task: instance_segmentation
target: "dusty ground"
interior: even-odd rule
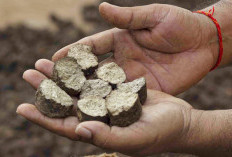
[[[0,0],[0,15],[5,11],[5,15],[9,14],[12,19],[18,13],[11,9],[12,5],[20,12],[25,12],[24,16],[30,13],[36,24],[41,24],[38,29],[32,25],[28,25],[27,19],[20,15],[18,19],[11,21],[0,16],[1,22],[6,23],[0,31],[0,121],[0,156],[21,157],[67,157],[79,157],[85,155],[101,153],[105,151],[90,145],[71,141],[62,137],[57,136],[33,124],[20,117],[15,114],[16,107],[23,102],[34,103],[34,90],[20,78],[24,70],[34,67],[34,62],[40,58],[50,58],[55,51],[66,45],[95,32],[109,28],[110,26],[103,22],[98,13],[95,5],[80,8],[78,12],[69,10],[69,7],[81,4],[84,5],[86,4],[82,1],[67,0],[67,7],[62,11],[57,11],[55,16],[48,16],[51,12],[49,5],[54,5],[56,9],[61,9],[63,3],[59,0],[57,4],[48,2],[48,6],[41,1],[35,4],[39,5],[44,4],[38,8],[46,8],[44,12],[40,12],[34,8],[28,12],[24,9],[29,7],[25,4],[16,5],[16,0],[8,1],[9,5],[5,2],[8,0]],[[186,100],[197,108],[209,110],[216,109],[227,109],[232,108],[232,66],[224,69],[215,71],[211,73],[199,83],[191,89],[180,95],[180,97]],[[179,4],[181,6],[190,9],[198,7],[199,1],[191,1],[190,5],[188,1],[174,0],[162,0],[163,3]],[[84,21],[81,23],[90,22],[96,27],[91,31],[82,29],[84,25],[74,22],[73,16],[80,18],[83,14]],[[141,0],[136,1],[132,0],[116,1],[111,0],[110,2],[125,6],[138,5],[148,3]],[[171,154],[163,154],[156,157],[189,157],[189,155]],[[8,26],[23,20],[25,21],[26,25]],[[41,18],[36,15],[37,12],[44,15]],[[28,5],[32,2],[37,0],[32,0]],[[20,6],[23,6],[20,11]],[[156,1],[149,1],[150,3]],[[52,28],[56,28],[56,31]]]
[[[49,15],[54,14],[60,18],[63,19],[71,21],[76,25],[83,28],[85,31],[89,31],[91,29],[91,25],[87,25],[83,20],[81,15],[81,11],[84,6],[98,3],[99,0],[64,0],[66,1],[60,0],[48,0],[44,1],[38,0],[19,0],[21,1],[15,0],[0,0],[0,17],[1,21],[0,24],[0,28],[4,28],[10,25],[15,25],[20,23],[24,23],[28,26],[39,29],[44,28],[52,29],[52,30],[56,29],[49,19]]]

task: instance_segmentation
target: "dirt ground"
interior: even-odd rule
[[[67,139],[53,134],[16,115],[15,111],[18,105],[23,102],[33,103],[35,91],[26,83],[21,78],[23,71],[30,68],[34,68],[34,64],[37,59],[44,58],[50,58],[52,54],[62,47],[68,44],[78,40],[88,35],[110,28],[100,17],[97,10],[97,2],[95,1],[86,5],[82,4],[78,11],[80,14],[72,16],[78,17],[84,19],[81,25],[73,19],[67,18],[76,12],[68,12],[66,17],[61,15],[66,11],[57,11],[57,14],[53,15],[49,12],[45,15],[52,27],[46,24],[39,28],[27,23],[14,25],[18,21],[22,21],[21,17],[13,22],[5,22],[0,31],[0,120],[0,156],[5,157],[80,157],[85,155],[98,154],[106,151],[91,145],[73,141]],[[208,110],[221,109],[232,109],[232,67],[228,67],[223,69],[213,71],[196,85],[179,96],[187,101],[196,108]],[[198,0],[194,1],[174,0],[151,0],[149,3],[158,2],[174,4],[190,9],[203,7],[209,1],[202,1]],[[149,1],[140,0],[125,0],[121,1],[111,0],[107,1],[122,6],[128,6],[148,4]],[[174,154],[167,154],[156,155],[156,157],[190,157],[190,155]],[[91,23],[92,29],[83,29],[85,23]],[[0,11],[3,4],[4,0],[0,0]],[[33,17],[37,24],[41,19],[37,21],[36,14]],[[13,18],[14,10],[9,11]],[[7,7],[11,6],[8,3]]]
[[[84,6],[92,4],[97,4],[99,0],[64,0],[66,1],[60,0],[48,0],[44,1],[38,0],[20,0],[20,2],[17,0],[0,0],[0,17],[1,21],[0,24],[0,28],[5,28],[10,25],[16,25],[20,23],[22,24],[23,23],[30,27],[32,27],[38,29],[47,28],[51,30],[56,30],[56,28],[54,24],[49,20],[49,16],[50,14],[54,14],[60,18],[63,19],[72,21],[75,25],[77,25],[86,31],[90,30],[92,26],[88,24],[89,25],[86,24],[82,18],[82,16],[81,11]]]

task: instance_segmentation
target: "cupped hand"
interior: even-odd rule
[[[217,29],[208,17],[199,14],[193,13],[185,9],[169,5],[155,4],[145,6],[131,7],[118,7],[105,3],[100,5],[99,9],[102,16],[105,20],[117,27],[85,38],[77,42],[93,46],[95,54],[100,55],[110,52],[114,52],[114,57],[111,58],[120,65],[126,72],[128,80],[130,81],[142,76],[146,77],[148,88],[159,90],[174,95],[183,92],[204,77],[216,63],[218,55]],[[53,62],[65,56],[70,46],[69,45],[56,53],[53,57]]]
[[[97,55],[101,55],[112,51],[114,55],[111,59],[120,65],[125,71],[127,75],[128,81],[135,79],[142,76],[146,77],[148,88],[153,89],[148,91],[148,97],[143,109],[142,116],[139,121],[125,128],[115,127],[111,127],[99,122],[89,122],[79,123],[75,116],[62,119],[51,119],[41,114],[34,105],[28,104],[23,104],[18,107],[17,112],[29,120],[51,131],[74,140],[79,140],[92,143],[98,146],[131,155],[146,155],[166,151],[173,151],[175,146],[186,133],[190,124],[191,110],[191,106],[181,100],[158,91],[162,91],[171,94],[177,94],[185,90],[198,81],[216,64],[218,47],[216,37],[216,29],[207,17],[193,13],[187,10],[173,6],[156,4],[140,7],[124,8],[118,7],[103,3],[100,7],[100,12],[104,18],[118,28],[116,28],[90,36],[77,42],[87,44],[93,47],[93,52]],[[27,70],[22,77],[36,89],[44,78],[51,77],[52,70],[54,63],[48,60],[43,59],[36,62],[36,70]],[[67,55],[68,50],[71,44],[58,51],[53,57],[53,62]]]
[[[43,115],[38,111],[34,105],[30,104],[23,104],[18,107],[17,113],[38,125],[57,134],[73,140],[81,141],[93,144],[99,147],[123,153],[129,155],[140,156],[144,156],[167,151],[175,151],[181,142],[182,144],[182,138],[186,137],[188,133],[188,129],[191,122],[191,117],[192,107],[182,100],[161,92],[153,90],[148,90],[148,96],[143,108],[141,117],[138,121],[127,127],[122,128],[115,126],[111,127],[101,122],[93,121],[84,122],[80,123],[75,115],[61,119],[50,118]],[[29,83],[35,87],[38,87],[38,82],[39,82],[47,77],[37,71],[26,71],[25,76]]]

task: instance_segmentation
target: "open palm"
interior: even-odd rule
[[[148,88],[159,90],[172,94],[177,94],[185,90],[205,76],[214,65],[217,57],[217,40],[208,34],[214,34],[216,39],[216,28],[207,17],[193,13],[187,10],[175,6],[155,4],[146,6],[127,8],[118,7],[103,3],[100,7],[100,12],[105,19],[116,27],[118,27],[83,39],[77,42],[88,44],[94,47],[94,53],[100,55],[109,52],[114,52],[114,56],[112,59],[118,63],[126,72],[128,80],[133,80],[141,76],[145,76],[148,84]],[[56,60],[66,55],[69,45],[59,51],[54,55],[53,59]]]
[[[172,151],[181,143],[181,138],[187,135],[190,123],[192,107],[188,103],[164,93],[152,90],[148,90],[148,97],[143,107],[141,119],[135,123],[127,127],[123,128],[115,126],[111,127],[101,122],[93,121],[89,121],[80,123],[78,122],[76,115],[61,119],[50,118],[43,115],[38,111],[34,105],[28,104],[23,104],[18,107],[17,113],[23,116],[29,120],[53,132],[71,139],[91,143],[102,148],[109,149],[129,155],[143,156],[161,152]],[[83,129],[88,130],[92,135],[83,133]],[[75,134],[75,130],[78,125],[79,130]]]
[[[112,51],[115,54],[110,59],[118,63],[125,71],[129,81],[142,76],[146,77],[148,88],[163,91],[170,94],[177,94],[185,90],[198,81],[214,66],[217,56],[217,40],[212,37],[216,35],[216,30],[213,25],[206,17],[195,14],[187,10],[173,6],[157,4],[139,7],[126,8],[122,8],[103,3],[100,7],[100,12],[105,19],[117,27],[85,38],[77,42],[89,45],[93,47],[93,52],[97,55],[101,55]],[[178,99],[157,91],[148,90],[148,99],[143,107],[143,111],[141,119],[127,128],[111,127],[99,122],[86,122],[79,124],[77,117],[68,117],[64,119],[53,119],[43,116],[32,104],[24,104],[19,106],[17,112],[26,118],[40,125],[45,128],[63,136],[76,140],[80,140],[93,143],[98,146],[111,149],[129,154],[135,153],[144,155],[156,152],[167,151],[171,150],[164,147],[176,140],[188,124],[190,105]],[[36,70],[27,70],[22,77],[36,89],[42,80],[51,76],[54,63],[53,62],[67,55],[68,50],[71,45],[68,45],[53,55],[53,61],[42,59],[35,63]],[[92,132],[91,137],[89,133],[89,139],[81,138],[75,133],[76,125],[78,125]],[[78,134],[81,134],[81,129]]]

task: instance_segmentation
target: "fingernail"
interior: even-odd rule
[[[106,5],[110,5],[110,3],[106,2],[102,2],[102,4]]]
[[[20,109],[19,108],[24,104],[21,104],[17,107],[16,112],[18,114],[20,114]]]
[[[114,6],[114,5],[107,2],[103,2],[102,4],[104,5],[113,6]]]
[[[18,115],[19,113],[18,108],[17,107],[16,112]]]
[[[81,126],[77,126],[76,130],[75,131],[76,134],[86,139],[91,139],[92,138],[92,134],[91,131],[90,131],[87,129]]]

